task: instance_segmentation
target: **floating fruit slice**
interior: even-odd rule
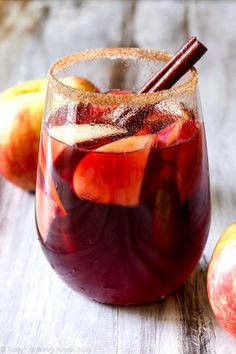
[[[203,153],[205,150],[203,135],[204,134],[201,125],[196,121],[191,121],[184,125],[182,130],[181,137],[186,140],[183,141],[188,141],[188,148],[184,147],[180,147],[177,159],[176,180],[179,187],[180,195],[182,200],[186,199],[192,194],[204,189],[204,185],[207,185],[207,175],[203,172],[207,170],[207,162],[205,154]]]
[[[177,142],[178,142],[180,135],[181,130],[183,126],[183,121],[178,121],[163,129],[156,135],[155,145],[159,147],[164,147],[169,146]]]
[[[117,127],[111,125],[99,124],[94,125],[90,124],[67,124],[69,125],[55,126],[49,129],[49,133],[52,137],[58,141],[66,144],[71,146],[76,144],[77,147],[80,148],[92,149],[105,144],[109,143],[113,141],[121,138],[127,135],[127,130]]]
[[[42,143],[43,152],[47,160],[49,160],[49,164],[53,163],[61,153],[64,149],[66,147],[64,143],[54,139],[51,139],[51,138],[48,132],[44,129],[42,134],[41,145]]]
[[[176,144],[176,143],[180,143],[184,141],[189,139],[189,137],[186,137],[185,130],[187,129],[184,129],[186,122],[181,120],[172,124],[161,130],[156,134],[154,143],[155,147],[165,147]]]
[[[48,195],[39,187],[38,186],[36,193],[36,212],[37,224],[41,237],[44,242],[46,242],[48,233],[50,229],[50,226],[54,218],[55,218],[58,205],[55,200],[54,200]]]
[[[51,195],[53,199],[57,204],[62,215],[66,215],[67,214],[59,197],[57,192],[56,187],[51,175],[51,170],[53,163],[57,157],[63,150],[65,146],[64,144],[55,141],[49,138],[48,134],[44,130],[42,135],[40,151],[39,158],[39,167],[42,173],[44,181],[44,187],[46,194]],[[46,204],[43,202],[42,207]]]
[[[81,160],[76,169],[73,178],[73,185],[75,193],[82,199],[87,199],[98,203],[118,205],[134,207],[138,205],[139,201],[142,183],[149,154],[152,143],[151,134],[144,136],[133,136],[121,139],[115,142],[103,146],[91,153]]]

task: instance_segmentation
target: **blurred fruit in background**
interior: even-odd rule
[[[35,191],[37,165],[39,145],[40,132],[43,113],[47,86],[47,79],[43,78],[22,83],[17,86],[8,89],[0,94],[0,174],[6,179],[18,186],[28,191]],[[83,78],[77,77],[69,77],[62,80],[66,85],[85,91],[98,92],[98,89],[89,81]]]

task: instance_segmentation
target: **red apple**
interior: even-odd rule
[[[236,338],[236,221],[226,229],[220,238],[214,250],[209,266],[207,278],[207,283],[208,295],[211,306],[217,320],[232,336]]]
[[[39,141],[41,124],[45,99],[47,82],[46,78],[23,83],[15,87],[8,89],[0,94],[0,175],[16,185],[26,190],[31,191],[35,190],[37,164],[38,157]],[[79,89],[94,92],[99,91],[92,83],[85,79],[77,77],[70,77],[61,80],[66,84]]]

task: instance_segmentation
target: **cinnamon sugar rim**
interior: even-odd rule
[[[92,49],[79,52],[63,58],[54,63],[49,70],[48,76],[50,87],[56,92],[72,100],[76,100],[100,105],[112,105],[116,106],[120,104],[132,104],[139,105],[154,104],[167,99],[177,99],[183,95],[193,92],[196,88],[198,81],[198,75],[195,68],[191,68],[191,77],[183,83],[166,90],[159,91],[155,93],[146,93],[138,94],[134,93],[117,95],[106,93],[97,93],[76,89],[65,84],[56,78],[56,74],[67,67],[87,61],[94,61],[100,59],[141,59],[165,62],[171,58],[170,54],[164,51],[156,51],[147,49],[133,48],[103,48],[99,49]]]

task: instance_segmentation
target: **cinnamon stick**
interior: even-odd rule
[[[203,44],[198,41],[196,37],[191,37],[186,44],[181,47],[177,52],[138,92],[138,94],[143,93],[150,93],[171,88],[187,71],[191,69],[196,62],[200,59],[207,50],[207,49]],[[130,108],[123,105],[115,110],[113,114],[113,124],[126,129],[131,135],[138,131],[142,125],[144,120],[148,115],[152,108],[151,104],[144,108]]]
[[[207,48],[200,42],[195,37],[191,37],[187,43],[179,49],[179,51],[156,73],[137,93],[155,92],[171,88],[187,71],[191,69],[196,62],[202,57],[207,50]]]

